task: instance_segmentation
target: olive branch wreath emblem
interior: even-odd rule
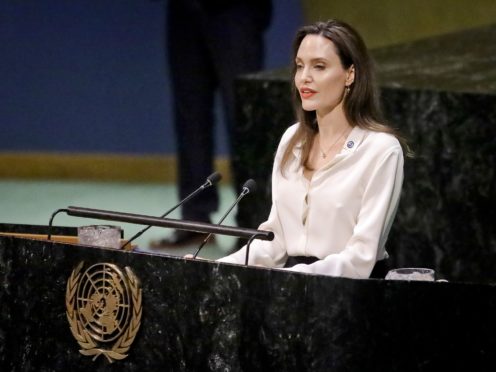
[[[79,350],[81,354],[88,356],[93,356],[93,362],[98,356],[104,355],[111,364],[116,360],[121,360],[127,357],[127,353],[136,336],[140,326],[142,311],[142,291],[139,284],[139,281],[133,272],[129,267],[125,267],[131,294],[132,305],[131,314],[131,318],[127,328],[117,340],[110,349],[102,348],[95,340],[84,326],[75,308],[75,303],[78,286],[81,278],[81,270],[85,262],[80,262],[77,267],[73,270],[68,280],[66,288],[66,313],[71,332],[82,349]]]

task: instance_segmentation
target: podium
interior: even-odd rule
[[[0,236],[0,371],[108,371],[256,371],[441,371],[476,370],[483,366],[494,366],[496,345],[496,286],[488,284],[384,281],[372,279],[358,280],[288,272],[282,270],[251,267],[152,254],[109,249],[11,236]],[[81,262],[84,268],[103,264],[118,267],[124,272],[128,266],[139,281],[141,294],[139,326],[123,360],[80,354],[81,347],[70,328],[67,313],[68,294],[67,288]],[[68,230],[58,229],[62,234]]]

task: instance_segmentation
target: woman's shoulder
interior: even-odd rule
[[[369,129],[363,129],[365,136],[364,140],[364,144],[370,146],[379,151],[393,150],[397,150],[401,151],[401,145],[398,139],[394,134],[381,131],[377,131]]]
[[[279,144],[279,148],[287,146],[295,134],[298,129],[299,125],[299,123],[295,123],[287,128],[284,132],[280,140]]]
[[[283,155],[290,144],[290,143],[297,131],[299,126],[299,123],[295,123],[287,128],[283,134],[279,142],[276,153],[276,159],[282,159]],[[293,151],[297,151],[296,149]]]
[[[291,139],[298,129],[300,124],[297,122],[288,127],[283,134],[281,138],[281,142],[285,140],[285,141],[289,141],[289,139]]]

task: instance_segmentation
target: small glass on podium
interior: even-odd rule
[[[119,249],[120,247],[120,240],[122,232],[120,227],[116,226],[108,225],[91,225],[85,226],[78,227],[78,240],[80,244],[97,246],[101,247]]]
[[[385,278],[387,280],[396,280],[417,281],[435,281],[435,271],[431,269],[425,268],[399,268],[397,269],[393,269],[388,272]]]

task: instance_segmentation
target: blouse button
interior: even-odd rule
[[[347,147],[351,149],[354,145],[354,141],[350,141],[347,143]]]

